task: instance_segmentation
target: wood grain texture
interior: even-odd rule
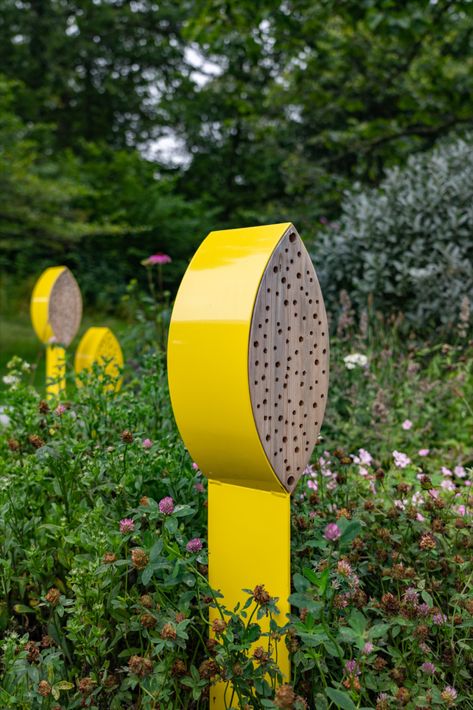
[[[328,325],[322,294],[312,262],[295,228],[291,227],[282,238],[269,261],[260,284],[255,304],[251,326],[249,348],[249,377],[252,408],[259,436],[273,470],[288,491],[292,491],[307,465],[320,431],[327,399],[329,350]]]
[[[66,268],[56,280],[51,291],[49,302],[49,306],[48,319],[52,329],[56,342],[66,347],[70,345],[76,334],[79,328],[82,316],[82,301],[80,289],[72,273]]]

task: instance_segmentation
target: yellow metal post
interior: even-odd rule
[[[223,483],[210,480],[208,490],[208,510],[209,580],[211,587],[224,593],[224,605],[232,610],[239,601],[242,605],[247,599],[241,587],[252,589],[263,583],[270,596],[278,598],[277,606],[280,612],[278,620],[282,626],[285,622],[290,610],[288,599],[290,592],[290,497],[289,493],[265,491]],[[225,696],[228,708],[232,690],[229,684],[221,682],[211,688],[210,707],[219,710],[226,707]],[[287,683],[290,676],[290,664],[284,638],[273,644],[273,655]],[[269,619],[265,617],[259,621],[263,632],[269,631]],[[211,610],[211,620],[220,617],[216,610]]]
[[[168,345],[168,375],[172,405],[179,430],[194,460],[209,480],[209,577],[212,588],[222,591],[225,606],[231,609],[247,600],[243,590],[263,584],[272,597],[278,597],[279,624],[284,626],[289,609],[290,579],[290,495],[309,460],[323,418],[328,380],[328,331],[323,301],[313,265],[292,223],[211,232],[198,249],[180,285],[172,314]],[[287,683],[290,673],[288,653],[283,639],[277,646],[277,661]],[[211,706],[217,710],[227,707],[223,682],[211,689]]]
[[[48,397],[59,397],[66,387],[66,353],[64,348],[59,345],[47,345],[46,350],[46,392]]]

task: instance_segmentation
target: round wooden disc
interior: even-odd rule
[[[51,292],[49,300],[48,320],[52,330],[56,342],[67,347],[73,340],[79,328],[82,316],[82,301],[80,289],[72,273],[65,267],[54,283]]]
[[[328,327],[323,298],[313,264],[295,228],[291,227],[282,238],[269,261],[260,284],[255,304],[251,326],[249,349],[249,376],[252,407],[258,433],[268,459],[276,475],[287,490],[292,491],[307,465],[319,434],[325,410],[328,388],[329,350]]]

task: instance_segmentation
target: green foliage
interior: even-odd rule
[[[343,192],[357,180],[364,186],[378,184],[387,168],[404,164],[411,154],[431,148],[442,136],[473,123],[473,80],[471,42],[471,4],[468,0],[351,2],[300,0],[292,2],[234,0],[199,2],[114,2],[37,0],[22,7],[12,0],[3,0],[0,16],[0,63],[9,99],[0,101],[0,173],[3,191],[0,203],[1,268],[25,276],[56,260],[71,265],[83,283],[90,303],[98,281],[103,287],[96,301],[116,304],[121,294],[118,285],[134,276],[140,258],[164,250],[174,259],[166,274],[168,288],[175,289],[189,256],[209,229],[292,220],[307,239],[315,237],[320,219],[336,219]],[[160,154],[159,138],[171,137],[179,147]]]
[[[0,266],[5,268],[13,259],[17,261],[17,269],[21,272],[23,266],[30,263],[31,257],[40,255],[44,260],[46,250],[51,253],[58,252],[94,231],[94,225],[86,224],[86,213],[74,207],[74,201],[86,191],[84,186],[65,175],[52,157],[41,153],[40,142],[48,132],[46,126],[28,126],[14,111],[14,93],[19,89],[17,85],[0,77],[0,248],[2,255]]]
[[[410,326],[418,331],[441,325],[450,329],[458,320],[462,301],[473,301],[473,136],[469,133],[463,138],[455,138],[422,155],[411,156],[404,168],[394,168],[388,171],[379,188],[370,190],[358,188],[346,193],[339,223],[330,223],[318,240],[313,252],[325,298],[330,308],[335,311],[341,289],[347,291],[360,312],[369,306],[386,314],[403,312]]]
[[[98,370],[84,377],[80,389],[68,382],[68,403],[45,403],[27,383],[31,367],[17,358],[11,363],[7,377],[0,443],[0,624],[2,629],[0,698],[2,707],[32,709],[59,703],[66,710],[84,705],[102,710],[136,707],[206,708],[210,684],[220,678],[227,680],[227,707],[248,704],[255,708],[308,708],[398,707],[465,707],[471,685],[473,609],[468,593],[471,580],[471,483],[473,452],[471,444],[473,376],[472,344],[461,338],[454,347],[413,342],[406,348],[396,330],[381,325],[357,333],[344,317],[332,346],[332,386],[323,438],[292,500],[292,612],[288,625],[276,616],[277,600],[250,589],[244,608],[228,610],[207,583],[206,480],[194,469],[176,431],[168,397],[163,359],[156,351],[153,323],[162,304],[130,295],[140,305],[139,322],[124,345],[130,354],[124,387],[118,395],[102,389]],[[293,683],[274,689],[279,676],[274,642],[282,633],[292,655]],[[260,618],[271,615],[271,635],[261,629]],[[348,368],[346,356],[356,354],[361,365]],[[210,610],[215,639],[208,643]]]

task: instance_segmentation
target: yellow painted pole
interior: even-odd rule
[[[46,345],[46,393],[48,398],[58,398],[66,388],[66,352],[64,348],[59,345]]]
[[[245,590],[263,584],[271,597],[278,597],[279,625],[284,625],[289,611],[290,577],[290,495],[310,458],[323,419],[328,383],[328,329],[323,301],[314,268],[300,238],[291,223],[212,232],[199,247],[181,283],[172,313],[168,345],[168,374],[171,399],[177,425],[189,451],[209,481],[209,584],[222,592],[227,609],[246,601]],[[277,661],[287,683],[290,675],[289,656],[283,639],[277,647]],[[211,687],[211,708],[225,709],[224,683]],[[268,630],[269,619],[262,618],[263,632]]]
[[[59,266],[46,269],[35,284],[32,295],[30,306],[32,325],[38,337],[46,346],[46,391],[48,398],[59,397],[65,390],[65,349],[72,341],[76,334],[79,327],[82,315],[82,301],[78,284],[67,267],[63,266]]]

